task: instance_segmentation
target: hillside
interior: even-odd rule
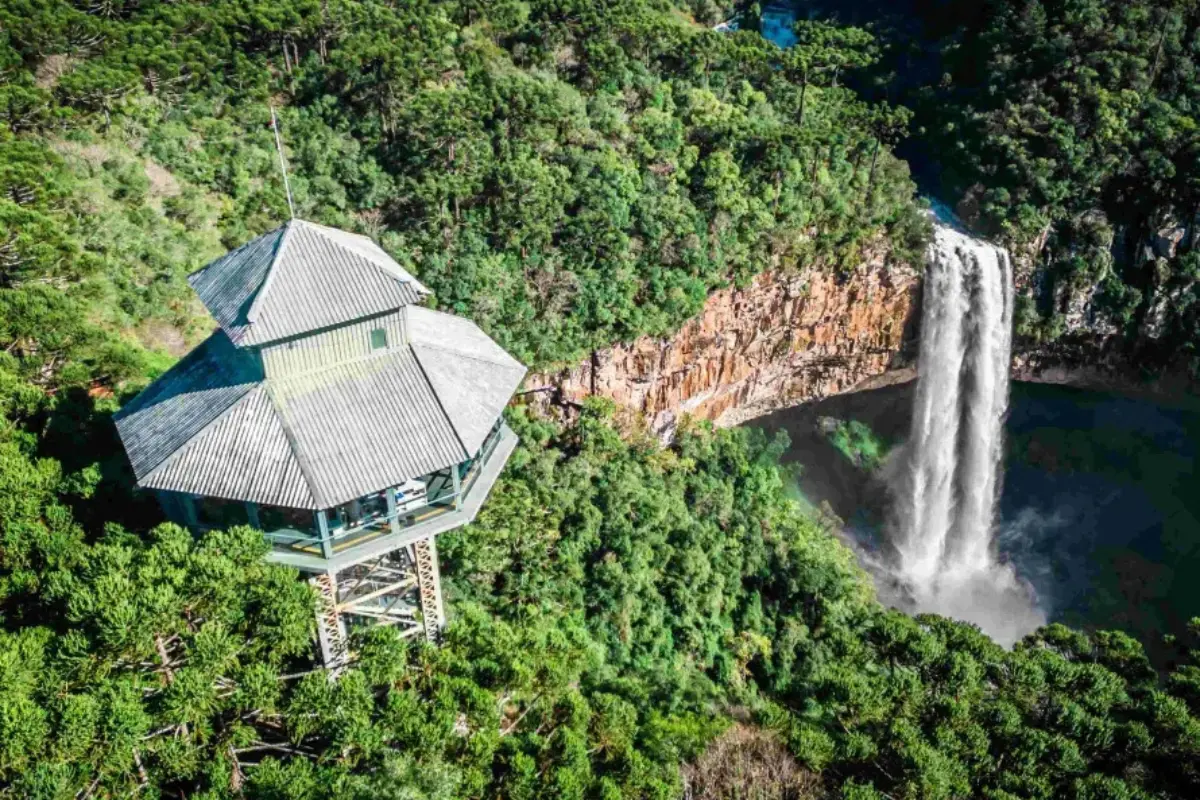
[[[187,328],[189,310],[181,277],[217,253],[214,240],[232,248],[288,215],[269,127],[269,103],[278,104],[299,216],[370,233],[435,291],[440,306],[470,314],[524,360],[536,365],[573,359],[594,346],[673,329],[698,309],[711,288],[747,278],[769,264],[823,255],[850,258],[861,243],[885,230],[911,253],[922,236],[905,167],[875,145],[896,115],[833,86],[803,94],[773,66],[778,51],[751,33],[730,37],[709,32],[664,5],[637,1],[573,8],[537,3],[469,6],[416,3],[399,11],[384,2],[139,4],[90,15],[67,4],[8,5],[0,21],[6,40],[4,215],[9,220],[4,284],[15,289],[50,280],[74,291],[107,330],[126,331],[157,321]],[[858,58],[851,42],[829,59]]]
[[[835,287],[869,255],[878,269],[919,263],[930,230],[906,163],[893,155],[913,112],[866,98],[853,82],[882,55],[863,30],[823,25],[810,46],[785,53],[752,32],[715,33],[720,7],[645,0],[454,1],[0,0],[0,787],[0,798],[500,798],[737,797],[748,785],[763,798],[1184,798],[1200,794],[1200,677],[1191,640],[1168,643],[1174,658],[1160,674],[1129,635],[1048,627],[1007,651],[967,624],[884,609],[847,546],[793,499],[779,456],[785,445],[747,431],[685,424],[669,447],[594,399],[566,426],[514,407],[507,418],[522,440],[477,522],[440,539],[452,623],[440,645],[402,640],[386,626],[356,634],[357,660],[334,681],[314,663],[314,593],[291,570],[265,564],[262,534],[242,526],[193,538],[137,493],[111,425],[113,411],[212,329],[184,281],[189,272],[289,217],[269,119],[276,108],[298,216],[368,234],[432,290],[436,307],[473,318],[514,355],[538,370],[573,363],[596,348],[674,332],[721,289],[750,286],[755,275],[820,268]]]

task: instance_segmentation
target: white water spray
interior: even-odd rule
[[[938,223],[925,278],[918,378],[911,434],[894,475],[895,511],[892,538],[896,556],[895,575],[906,589],[916,610],[933,612],[974,622],[1003,644],[1010,644],[1046,621],[1027,590],[1009,566],[999,562],[993,541],[1003,443],[1003,425],[1008,399],[1013,297],[1011,262],[1006,251]]]

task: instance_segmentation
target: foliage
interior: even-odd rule
[[[798,759],[853,795],[922,798],[973,796],[1005,797],[1188,796],[1196,790],[1196,712],[1188,693],[1167,688],[1191,673],[1185,666],[1164,687],[1135,640],[1118,633],[1081,634],[1053,625],[1006,652],[970,626],[932,617],[913,618],[878,607],[846,550],[788,501],[772,447],[748,431],[685,431],[670,451],[624,442],[592,410],[558,442],[537,426],[521,427],[525,440],[549,444],[516,455],[516,465],[476,526],[447,539],[443,550],[460,596],[473,597],[504,617],[562,617],[570,608],[586,607],[587,626],[606,648],[610,662],[650,673],[661,688],[680,684],[681,665],[692,665],[726,697],[750,704],[760,724],[779,732]]]
[[[401,5],[372,0],[128,4],[94,15],[65,0],[35,4],[6,0],[0,6],[0,77],[8,79],[10,118],[0,128],[0,292],[48,279],[88,300],[89,309],[121,309],[109,328],[120,333],[152,320],[186,329],[194,313],[181,277],[224,248],[237,246],[287,218],[266,101],[283,102],[279,112],[299,215],[373,234],[434,291],[440,306],[472,316],[519,357],[535,366],[568,361],[613,341],[669,332],[699,309],[710,290],[778,264],[853,263],[865,243],[891,231],[897,259],[918,254],[924,230],[905,167],[885,147],[906,122],[905,112],[866,104],[837,83],[837,74],[869,63],[869,36],[826,31],[818,60],[798,85],[779,50],[750,32],[726,37],[689,22],[659,0],[621,0],[611,3],[418,2]],[[45,189],[36,189],[40,172],[55,176]]]
[[[173,525],[134,525],[107,418],[122,392],[155,375],[201,328],[183,279],[188,271],[286,217],[265,104],[278,101],[301,215],[371,233],[434,289],[441,306],[476,317],[510,349],[537,366],[570,359],[617,339],[668,331],[696,310],[712,288],[776,265],[850,263],[872,238],[892,235],[897,258],[918,253],[925,232],[905,166],[888,152],[909,120],[906,110],[865,103],[845,83],[879,56],[866,32],[811,23],[787,55],[750,34],[718,35],[656,0],[406,3],[366,0],[136,3],[0,0],[0,588],[0,796],[674,798],[682,791],[681,763],[697,761],[737,706],[802,766],[850,798],[1130,798],[1198,795],[1200,677],[1184,642],[1174,671],[1159,677],[1131,638],[1050,626],[1008,653],[970,626],[882,609],[849,550],[791,501],[776,459],[784,445],[747,432],[685,427],[671,446],[617,430],[603,406],[589,403],[567,428],[512,413],[523,442],[476,524],[441,539],[453,621],[441,646],[401,641],[386,627],[358,633],[355,663],[335,680],[312,667],[313,595],[292,571],[264,564],[262,536],[244,527],[192,537]],[[1066,202],[1061,175],[1018,150],[1016,161],[1046,185],[1017,203],[1022,224],[1043,199]],[[1126,143],[1134,114],[1122,89],[1103,110],[1104,142]],[[1165,74],[1178,84],[1177,39],[1162,35]],[[1091,266],[1063,259],[1062,274],[1087,277]],[[1190,189],[1167,175],[1156,185],[1181,197]],[[719,16],[715,6],[692,4],[700,18]],[[1132,297],[1112,291],[1114,308],[1128,308]],[[1101,96],[1090,73],[1078,89]]]
[[[746,278],[768,266],[853,263],[861,246],[894,231],[899,259],[912,256],[924,233],[905,167],[882,144],[878,120],[889,113],[821,80],[802,90],[780,70],[778,50],[751,35],[723,37],[691,23],[672,7],[652,0],[588,3],[385,3],[377,0],[98,3],[0,1],[0,794],[23,797],[197,795],[218,796],[675,796],[680,765],[722,728],[719,683],[709,673],[745,679],[746,666],[766,645],[760,636],[732,639],[734,604],[720,602],[723,582],[737,580],[736,567],[680,563],[683,572],[661,587],[619,558],[659,559],[683,536],[715,543],[720,530],[686,512],[678,526],[655,508],[685,512],[688,500],[676,458],[644,443],[631,449],[598,417],[564,435],[547,431],[531,440],[586,448],[567,471],[581,497],[574,534],[582,557],[590,539],[611,536],[613,549],[591,577],[604,608],[585,603],[559,572],[508,577],[519,592],[469,592],[442,648],[409,646],[380,629],[357,643],[360,660],[335,683],[309,672],[312,596],[291,572],[262,565],[264,544],[246,528],[193,539],[170,525],[132,536],[113,519],[146,529],[144,509],[135,509],[108,420],[117,403],[195,341],[204,324],[183,278],[221,251],[238,245],[286,219],[267,102],[278,103],[298,212],[303,216],[372,234],[435,291],[440,306],[470,314],[525,360],[541,366],[643,333],[665,333],[699,308],[711,288]],[[656,522],[654,544],[605,528],[581,500],[628,502]],[[634,497],[635,484],[616,478],[612,495],[588,476],[602,464],[656,475],[655,495]],[[705,579],[708,608],[695,603],[669,635],[642,625],[669,616],[668,602],[688,603],[687,580]],[[725,507],[734,502],[711,468],[699,489]],[[865,591],[844,553],[831,568],[847,576],[853,594]],[[530,470],[551,468],[556,449],[525,455]],[[747,507],[735,513],[747,537],[759,525]],[[538,617],[530,593],[562,612]],[[803,125],[792,112],[805,91]],[[723,12],[712,4],[694,10],[707,17]],[[467,575],[484,573],[485,563],[462,567]],[[497,537],[481,536],[474,558]]]
[[[686,795],[697,800],[730,800],[748,797],[757,800],[824,800],[828,795],[819,777],[802,769],[777,734],[743,725],[734,725],[714,742],[696,762],[685,767],[685,784],[690,794]]]
[[[1119,332],[1141,340],[1142,358],[1162,363],[1198,347],[1195,264],[1200,200],[1198,42],[1200,7],[1190,0],[1001,0],[984,4],[961,0],[910,0],[900,3],[862,0],[853,4],[816,2],[812,14],[866,26],[879,36],[881,55],[869,76],[855,84],[869,96],[886,97],[914,110],[913,137],[900,148],[920,168],[922,180],[982,231],[1005,239],[1036,273],[1021,333],[1044,343],[1070,333]]]
[[[1054,231],[1044,258],[1048,277],[1041,297],[1049,313],[1065,311],[1072,298],[1096,288],[1095,315],[1125,331],[1134,333],[1152,313],[1154,295],[1171,297],[1167,329],[1152,333],[1194,347],[1191,305],[1196,283],[1182,257],[1195,238],[1178,249],[1157,244],[1161,233],[1183,239],[1200,203],[1197,139],[1196,26],[1200,19],[1195,3],[1152,0],[1122,3],[1075,0],[1051,3],[1000,3],[949,62],[952,75],[974,77],[970,82],[957,82],[936,101],[941,110],[933,136],[939,147],[953,147],[954,171],[984,220],[1018,242],[1029,242],[1045,229]]]
[[[833,446],[855,465],[867,471],[874,471],[881,466],[890,448],[890,444],[874,433],[869,426],[858,420],[843,420],[823,417],[819,422],[823,431]]]
[[[454,620],[441,646],[404,642],[388,627],[359,633],[356,662],[335,681],[309,669],[314,599],[292,571],[263,564],[264,539],[247,528],[211,533],[197,541],[169,524],[140,539],[115,527],[89,544],[55,496],[79,485],[14,449],[0,462],[6,504],[0,507],[4,596],[0,600],[0,794],[52,798],[76,793],[280,797],[676,797],[681,789],[680,763],[695,760],[726,724],[723,708],[740,704],[806,768],[851,796],[931,797],[1192,797],[1199,784],[1200,693],[1189,657],[1162,683],[1135,641],[1116,632],[1086,635],[1053,625],[1006,652],[972,627],[933,617],[912,618],[880,608],[850,552],[788,499],[776,444],[748,431],[683,430],[673,447],[619,434],[601,405],[590,405],[569,429],[513,415],[523,442],[477,523],[441,539]]]
[[[949,90],[955,98],[935,136],[955,139],[958,170],[964,183],[984,182],[987,191],[979,199],[981,215],[1025,238],[1036,234],[1044,224],[1099,208],[1121,223],[1148,218],[1165,207],[1186,210],[1195,206],[1194,143],[1194,65],[1191,39],[1196,20],[1194,4],[1151,0],[1115,4],[1084,0],[1046,3],[1000,3],[988,13],[950,65],[955,74],[974,74],[974,83],[955,83]]]

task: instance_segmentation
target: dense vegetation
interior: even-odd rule
[[[542,366],[615,340],[669,330],[697,309],[710,289],[775,264],[851,265],[866,243],[886,233],[898,258],[912,257],[925,235],[906,167],[889,152],[910,114],[860,99],[846,80],[875,61],[876,45],[863,31],[821,27],[788,55],[751,34],[717,35],[669,4],[644,0],[518,2],[338,0],[171,2],[0,0],[0,797],[678,797],[682,762],[695,760],[736,716],[813,775],[794,784],[851,798],[1135,798],[1195,796],[1200,789],[1200,672],[1183,642],[1172,673],[1159,676],[1128,636],[1048,628],[1008,653],[968,626],[883,610],[848,550],[787,497],[778,449],[745,431],[684,430],[672,448],[617,431],[604,409],[591,406],[567,429],[513,413],[523,443],[476,525],[441,539],[453,621],[442,647],[403,643],[377,628],[355,643],[360,659],[335,682],[312,666],[313,597],[289,570],[264,565],[261,535],[241,528],[193,539],[129,495],[127,473],[107,418],[119,401],[188,346],[205,325],[182,280],[187,271],[287,218],[266,105],[278,104],[301,216],[370,233],[434,289],[441,306],[473,316],[524,360]],[[709,23],[720,9],[699,1],[690,10]]]
[[[858,420],[846,420],[830,418],[821,418],[820,423],[822,432],[833,446],[855,466],[868,472],[876,471],[883,463],[891,447],[890,443],[878,436],[869,426]]]
[[[963,0],[911,0],[905,3],[863,1],[810,4],[831,17],[869,27],[877,33],[885,49],[872,76],[859,84],[866,92],[906,105],[914,111],[913,137],[902,150],[920,166],[923,179],[971,223],[1004,239],[1022,253],[1034,252],[1038,273],[1028,293],[1019,331],[1042,342],[1080,331],[1120,332],[1144,345],[1142,355],[1168,359],[1200,348],[1196,299],[1200,272],[1200,121],[1196,111],[1200,98],[1200,6],[1188,0],[999,0],[982,4]]]
[[[0,529],[5,545],[0,552],[0,791],[14,797],[121,796],[137,793],[214,797],[675,797],[681,792],[680,762],[697,756],[734,710],[776,737],[836,795],[857,798],[1191,798],[1200,788],[1200,668],[1181,665],[1163,683],[1134,641],[1117,632],[1087,636],[1052,625],[1008,653],[968,625],[883,610],[846,547],[798,511],[775,460],[779,449],[745,431],[686,430],[672,448],[620,436],[601,407],[592,407],[566,431],[514,415],[524,442],[478,523],[441,540],[455,618],[442,647],[399,642],[387,628],[373,628],[359,643],[360,660],[334,683],[308,665],[313,599],[288,570],[262,564],[263,539],[248,528],[212,534],[198,541],[168,524],[142,539],[114,527],[89,545],[54,493],[75,488],[48,464],[34,464],[10,449],[0,461]]]
[[[0,5],[0,282],[9,305],[43,304],[46,284],[65,289],[93,317],[161,345],[161,323],[184,326],[194,310],[181,277],[207,259],[279,224],[288,212],[268,125],[270,103],[279,104],[299,216],[371,233],[434,290],[441,305],[473,316],[525,361],[537,365],[569,359],[614,340],[670,331],[698,309],[713,287],[802,259],[852,264],[861,244],[888,230],[901,258],[914,253],[923,233],[906,167],[879,144],[903,125],[904,115],[825,83],[807,92],[780,69],[781,51],[753,34],[721,35],[694,24],[662,1],[390,3],[379,0],[81,4],[8,0]],[[867,43],[852,39],[829,47],[829,61],[865,63]],[[21,353],[47,349],[32,341]]]

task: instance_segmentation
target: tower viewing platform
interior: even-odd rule
[[[398,625],[404,633],[433,635],[444,622],[434,536],[472,521],[517,442],[501,415],[526,370],[471,321],[418,305],[430,292],[369,238],[295,219],[229,253],[190,276],[189,281],[220,327],[203,343],[119,411],[115,422],[140,487],[156,492],[168,517],[195,530],[245,524],[261,529],[272,545],[268,559],[311,573],[323,600],[319,627],[323,658],[333,667],[346,658],[346,627],[369,622]]]

